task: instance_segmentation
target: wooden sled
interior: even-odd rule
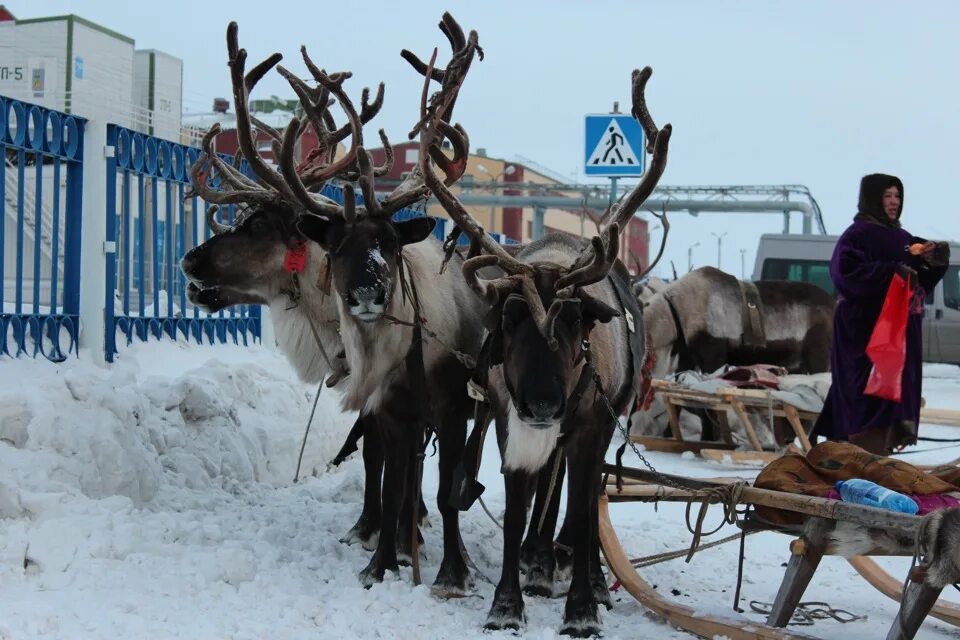
[[[960,427],[960,411],[944,409],[931,408],[921,407],[920,419],[921,423],[933,424],[938,425]]]
[[[764,450],[751,417],[759,417],[758,424],[765,425],[773,418],[785,418],[799,441],[803,451],[808,451],[811,445],[807,434],[818,414],[801,410],[775,397],[767,390],[724,387],[712,393],[690,389],[680,384],[664,380],[652,380],[652,387],[665,404],[672,438],[645,436],[631,436],[632,442],[644,445],[647,450],[679,453],[690,451],[712,460],[722,460],[728,456],[735,462],[753,462],[766,463],[791,450],[777,451]],[[680,408],[705,410],[712,414],[718,427],[722,441],[688,441],[683,439],[679,419]],[[736,447],[727,417],[727,411],[733,411],[743,425],[751,450],[732,452]],[[792,445],[793,451],[802,452]]]
[[[896,538],[912,541],[923,518],[838,501],[741,486],[737,503],[765,506],[792,511],[809,516],[801,531],[760,524],[760,529],[800,535],[790,544],[791,558],[765,625],[753,621],[697,614],[693,609],[670,601],[662,596],[641,578],[624,551],[609,517],[609,503],[614,502],[649,501],[654,498],[664,501],[698,502],[703,500],[703,490],[730,484],[730,479],[692,479],[666,475],[667,480],[692,488],[682,489],[658,485],[657,475],[644,470],[623,468],[621,472],[627,483],[618,489],[615,483],[608,484],[599,504],[600,544],[608,565],[621,584],[643,605],[670,623],[703,638],[725,636],[735,640],[806,638],[810,636],[782,628],[789,622],[822,557],[834,553],[829,534],[840,523],[866,531],[879,529],[896,532]],[[960,627],[960,606],[938,599],[943,586],[931,585],[920,579],[910,582],[905,592],[901,593],[902,586],[866,556],[849,558],[854,567],[872,585],[901,604],[900,610],[887,635],[887,640],[909,640],[915,637],[922,622],[928,614]],[[871,550],[872,555],[913,555],[912,544],[905,547]],[[604,472],[614,475],[616,468],[608,464]]]

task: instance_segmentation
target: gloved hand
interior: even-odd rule
[[[905,264],[899,263],[896,269],[896,273],[897,273],[912,286],[916,282],[916,278],[917,274],[916,270]]]

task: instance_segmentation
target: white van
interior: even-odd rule
[[[838,236],[786,234],[764,234],[760,240],[752,280],[793,280],[813,283],[833,294],[834,288],[829,272],[829,264]],[[960,244],[950,242],[951,254],[950,264],[944,278],[937,286],[933,296],[926,299],[923,329],[924,360],[930,362],[943,362],[960,364]]]

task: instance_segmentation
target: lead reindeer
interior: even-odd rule
[[[503,570],[485,626],[492,629],[519,628],[524,622],[524,606],[519,577],[521,539],[525,525],[527,498],[537,473],[543,469],[558,443],[563,449],[569,463],[568,512],[573,548],[572,580],[566,603],[562,633],[583,637],[599,633],[598,600],[606,599],[606,586],[599,566],[598,521],[597,513],[602,461],[617,419],[635,393],[640,372],[633,367],[629,343],[631,331],[643,332],[640,313],[625,312],[614,278],[629,292],[629,274],[617,258],[619,233],[656,186],[665,167],[671,128],[668,124],[658,131],[645,105],[644,87],[652,72],[649,67],[633,74],[633,115],[645,128],[653,156],[648,173],[623,202],[604,215],[599,234],[589,242],[557,234],[529,244],[512,256],[490,238],[433,171],[428,160],[429,142],[441,134],[455,141],[454,146],[467,146],[465,133],[436,116],[456,93],[435,95],[431,110],[423,109],[426,130],[421,132],[420,165],[427,183],[449,215],[471,239],[475,255],[461,267],[472,290],[490,308],[487,381],[487,392],[503,446],[503,465],[506,493]],[[481,280],[479,270],[496,265],[507,274],[496,280]]]
[[[435,222],[430,217],[393,222],[391,214],[429,195],[421,171],[415,170],[390,194],[380,201],[375,191],[374,170],[368,153],[361,146],[357,152],[363,206],[355,206],[353,186],[345,185],[345,205],[334,210],[309,210],[299,221],[299,230],[326,250],[330,257],[330,271],[350,376],[343,385],[343,408],[377,414],[377,431],[387,452],[384,484],[411,492],[419,483],[414,462],[424,446],[418,437],[418,424],[427,421],[438,429],[440,464],[438,507],[443,519],[444,555],[434,586],[446,594],[461,594],[469,587],[470,578],[459,535],[459,512],[449,503],[454,469],[462,455],[467,421],[474,403],[465,392],[472,364],[468,355],[479,351],[482,329],[481,315],[458,268],[443,270],[444,248],[430,235]],[[443,18],[456,52],[445,70],[423,64],[407,51],[404,55],[425,77],[425,82],[440,81],[445,92],[458,87],[479,49],[475,30],[466,37],[448,13]],[[399,568],[394,539],[399,505],[395,495],[384,493],[382,528],[376,551],[360,577],[365,585],[380,581],[386,571]],[[441,165],[448,185],[460,179],[466,167],[465,148],[455,143],[455,155],[451,160],[441,150],[443,132],[432,139],[422,139],[422,151]],[[436,115],[440,122],[449,119],[453,105],[452,99]],[[284,171],[285,179],[296,181],[296,172]]]
[[[287,130],[298,136],[311,126],[317,134],[319,145],[302,167],[293,167],[293,148],[280,133],[255,119],[249,112],[249,96],[255,85],[283,56],[275,53],[246,74],[246,50],[239,48],[237,24],[231,23],[227,31],[228,58],[232,81],[240,152],[252,168],[252,179],[221,159],[212,146],[220,127],[215,125],[202,141],[203,153],[190,172],[194,191],[211,204],[205,220],[214,235],[186,254],[180,266],[188,280],[187,293],[191,303],[210,313],[235,304],[269,304],[279,346],[304,382],[318,383],[331,375],[330,382],[343,379],[346,371],[339,331],[339,319],[335,299],[328,294],[327,253],[300,233],[296,226],[299,213],[306,208],[327,210],[333,203],[315,194],[293,193],[293,186],[261,157],[254,139],[253,128],[269,133],[276,158],[283,161],[286,173],[299,173],[303,190],[316,191],[332,178],[355,179],[359,169],[356,159],[362,125],[372,119],[382,107],[384,88],[381,83],[373,102],[365,88],[358,115],[342,86],[349,74],[324,75],[318,87],[304,93],[308,116],[297,128]],[[363,450],[366,475],[363,511],[342,542],[358,542],[372,551],[380,532],[383,455],[375,430],[375,416],[361,414],[354,429],[365,429],[367,436]],[[236,205],[241,209],[231,226],[216,220],[220,205]],[[331,95],[338,100],[350,119],[338,128],[329,109]],[[388,172],[393,158],[383,130],[379,134],[388,153],[385,165],[374,169],[375,176]],[[336,159],[337,144],[351,137],[348,152]],[[207,181],[213,176],[219,179],[220,189],[213,189]],[[402,535],[401,548],[408,551],[410,536]],[[443,25],[455,47],[454,33]],[[314,66],[303,49],[306,64]],[[303,93],[302,84],[293,83]]]

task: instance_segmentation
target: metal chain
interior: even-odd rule
[[[591,345],[589,339],[584,339],[580,345],[585,359],[585,364],[589,369],[598,393],[608,411],[614,423],[623,435],[625,442],[632,450],[646,468],[657,477],[659,484],[673,488],[687,490],[688,488],[682,486],[661,474],[645,457],[631,440],[625,426],[620,422],[619,417],[603,388],[602,381],[598,373],[592,365]]]

